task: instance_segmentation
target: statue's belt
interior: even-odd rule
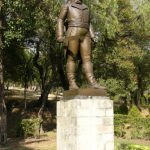
[[[89,29],[89,23],[82,22],[78,22],[72,21],[68,23],[68,27],[79,27]]]
[[[69,37],[65,37],[64,42],[63,40],[64,54],[65,59],[67,55],[68,54],[73,57],[74,60],[79,59],[75,56],[74,55],[68,48],[68,44],[70,40],[80,40],[78,39],[82,40],[82,37],[80,36],[73,36]],[[83,36],[83,38],[84,38],[84,37]]]
[[[72,36],[70,37],[65,37],[63,42],[63,46],[66,47],[68,47],[68,44],[70,40],[83,40],[85,38],[82,36]]]

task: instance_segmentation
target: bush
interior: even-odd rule
[[[114,119],[115,131],[115,135],[118,137],[125,137],[127,132],[128,138],[140,139],[143,138],[149,140],[150,138],[150,117],[146,118],[140,117],[130,117],[132,116],[128,117],[127,115],[124,115],[116,114]],[[129,128],[127,130],[127,127],[131,127]]]
[[[119,107],[115,107],[114,110],[115,115],[116,114],[120,114],[127,115],[128,113],[128,109],[126,105],[124,104],[120,105]]]
[[[139,117],[143,117],[142,116],[140,112],[136,106],[135,105],[133,106],[132,107],[129,112],[128,115],[129,118]]]
[[[24,136],[25,138],[31,136],[38,137],[39,135],[40,123],[40,119],[38,118],[33,118],[31,119],[23,119],[21,123],[21,128],[23,131]]]
[[[149,140],[150,138],[150,117],[148,118],[134,118],[130,119],[131,125],[132,123],[131,138],[137,138],[139,139],[144,138]]]

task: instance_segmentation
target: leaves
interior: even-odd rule
[[[149,43],[150,29],[149,16],[150,6],[148,0],[133,0],[132,3],[128,0],[103,0],[99,1],[85,0],[86,4],[89,6],[91,14],[91,20],[96,30],[97,35],[100,35],[99,40],[96,46],[92,51],[95,74],[98,79],[99,80],[103,79],[108,87],[111,95],[115,100],[116,96],[118,99],[123,95],[127,100],[135,99],[136,95],[141,95],[138,99],[140,102],[140,97],[144,96],[144,93],[148,88],[150,81],[150,58]],[[31,57],[31,59],[36,71],[38,80],[43,78],[44,82],[48,84],[53,80],[56,82],[59,81],[59,72],[63,68],[61,47],[57,44],[55,34],[57,17],[61,6],[64,1],[60,0],[55,1],[53,0],[45,0],[39,1],[35,0],[31,1],[21,0],[5,0],[6,28],[4,35],[5,35],[6,55],[8,56],[12,55],[13,56],[11,51],[21,51],[23,55],[21,56],[18,52],[18,60],[27,65]],[[30,53],[24,55],[24,51],[28,46]],[[10,62],[9,58],[7,56],[6,62]],[[14,63],[15,68],[21,67],[22,66],[15,67],[18,64]],[[27,61],[23,61],[24,58]],[[36,65],[34,64],[36,59]]]
[[[123,1],[125,0],[107,0],[105,1],[101,1],[96,3],[92,5],[93,15],[96,14],[97,24],[94,24],[97,31],[101,33],[101,36],[97,45],[97,46],[93,52],[94,65],[96,69],[95,74],[98,76],[96,77],[105,79],[108,87],[108,91],[110,92],[110,96],[120,97],[120,90],[115,90],[115,87],[121,87],[128,100],[133,99],[132,95],[135,91],[136,95],[140,94],[136,91],[141,91],[141,96],[148,87],[148,83],[150,83],[149,76],[150,78],[150,72],[148,68],[149,64],[150,56],[149,58],[150,53],[148,49],[149,37],[149,33],[148,28],[149,30],[150,25],[146,24],[150,21],[146,21],[146,17],[148,19],[150,9],[148,9],[149,5],[149,1],[145,0],[141,1],[132,1],[131,4],[129,0]],[[120,80],[124,86],[119,86]],[[138,101],[140,101],[140,98],[134,98]],[[113,82],[108,83],[112,80]],[[129,99],[129,94],[131,96]]]

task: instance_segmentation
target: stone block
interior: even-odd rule
[[[79,95],[75,95],[75,93],[72,97],[70,94],[67,98],[67,94],[62,101],[57,102],[57,150],[114,150],[114,141],[113,110],[113,102],[103,95],[104,96],[98,96],[100,95],[95,96],[91,95],[87,96]],[[85,94],[85,90],[81,91],[80,92]],[[98,95],[98,91],[96,91],[97,93]]]
[[[114,141],[106,143],[105,148],[105,150],[114,150]]]
[[[112,125],[107,126],[103,125],[98,125],[97,128],[97,133],[100,134],[107,134],[112,133],[113,135],[114,130],[114,126]]]
[[[110,109],[106,109],[106,117],[113,117],[114,116],[113,111],[113,107]]]
[[[113,125],[114,119],[113,117],[104,117],[103,120],[103,125],[106,126]]]

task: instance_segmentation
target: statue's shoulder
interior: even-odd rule
[[[61,9],[63,10],[68,9],[69,5],[69,3],[67,3],[63,5]]]
[[[82,4],[82,6],[84,9],[88,9],[88,6],[86,4]]]
[[[71,3],[73,2],[69,1],[66,3],[67,7],[69,7],[73,4]]]

